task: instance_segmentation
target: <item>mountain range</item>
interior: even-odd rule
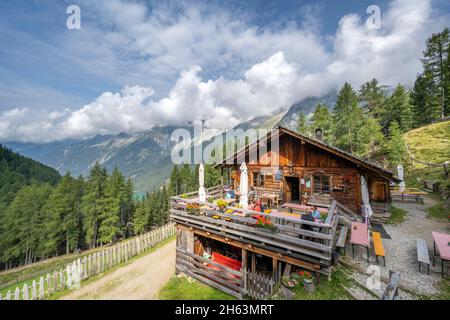
[[[173,131],[179,127],[167,126],[153,128],[147,131],[136,133],[120,133],[116,135],[99,135],[83,140],[66,140],[41,144],[17,142],[3,142],[4,145],[19,153],[56,169],[62,174],[69,171],[74,175],[87,175],[91,167],[98,162],[110,171],[117,166],[125,176],[132,178],[136,191],[145,192],[163,184],[169,176],[173,165],[171,159],[171,152],[176,143],[170,140]],[[296,124],[300,113],[311,114],[318,103],[324,103],[332,108],[336,101],[336,93],[332,93],[321,98],[311,97],[292,105],[287,111],[271,116],[260,116],[238,125],[235,129],[264,128],[268,129],[282,126],[292,130],[296,130]],[[193,128],[185,127],[192,133]]]

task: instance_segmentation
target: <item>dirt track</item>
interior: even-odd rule
[[[160,289],[172,276],[175,270],[175,240],[171,242],[151,253],[143,257],[124,267],[120,268],[96,281],[83,286],[78,290],[73,290],[61,298],[63,300],[88,299],[103,300],[145,300],[156,299],[156,296]]]

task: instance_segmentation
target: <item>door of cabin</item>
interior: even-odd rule
[[[387,184],[384,182],[376,182],[372,184],[371,193],[372,201],[386,201],[387,199],[386,195],[387,191]]]
[[[285,196],[286,202],[295,202],[300,200],[300,184],[299,177],[285,177]]]

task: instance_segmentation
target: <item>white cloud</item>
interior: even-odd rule
[[[181,124],[195,120],[205,120],[208,127],[220,129],[228,128],[256,116],[273,114],[306,97],[323,95],[349,81],[356,87],[368,80],[376,78],[386,85],[411,84],[421,68],[420,57],[427,37],[445,26],[445,16],[433,12],[430,0],[409,1],[405,0],[394,0],[382,17],[382,30],[368,30],[364,18],[352,13],[343,17],[332,40],[332,50],[328,51],[316,29],[317,25],[310,29],[293,25],[277,31],[254,28],[222,11],[208,15],[195,8],[189,8],[175,16],[168,15],[159,7],[150,12],[140,4],[113,0],[96,5],[101,24],[114,25],[114,31],[95,30],[94,34],[104,40],[100,46],[93,46],[94,37],[86,33],[79,37],[87,41],[84,47],[76,48],[77,40],[69,44],[73,50],[88,54],[86,46],[95,48],[93,55],[105,55],[104,62],[97,66],[96,72],[127,78],[122,69],[129,66],[135,80],[155,77],[159,75],[177,72],[178,79],[165,97],[159,99],[150,85],[125,86],[121,93],[104,92],[93,102],[77,110],[68,110],[50,115],[24,108],[18,108],[0,113],[0,140],[50,141],[67,138],[86,137],[101,133],[117,133],[123,131],[142,131],[156,125]],[[215,79],[202,80],[206,72],[206,79],[212,70],[222,70],[224,75]],[[133,65],[127,57],[136,56],[146,57]],[[230,74],[241,76],[231,79]],[[87,68],[92,62],[86,62]]]

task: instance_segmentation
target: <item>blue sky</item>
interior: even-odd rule
[[[40,142],[85,137],[99,133],[112,133],[147,129],[154,125],[175,124],[205,118],[211,127],[224,128],[259,115],[268,115],[284,110],[292,103],[311,95],[323,95],[349,80],[355,87],[374,77],[389,85],[403,84],[411,86],[415,74],[420,71],[420,56],[426,38],[433,32],[440,31],[449,19],[449,6],[446,0],[420,0],[413,2],[404,0],[384,1],[349,0],[345,1],[185,1],[167,2],[115,0],[81,1],[60,1],[14,0],[0,2],[0,134],[0,140],[16,140]],[[66,30],[66,8],[72,4],[80,5],[82,30]],[[366,30],[367,7],[374,4],[381,8],[382,28],[378,30]]]

